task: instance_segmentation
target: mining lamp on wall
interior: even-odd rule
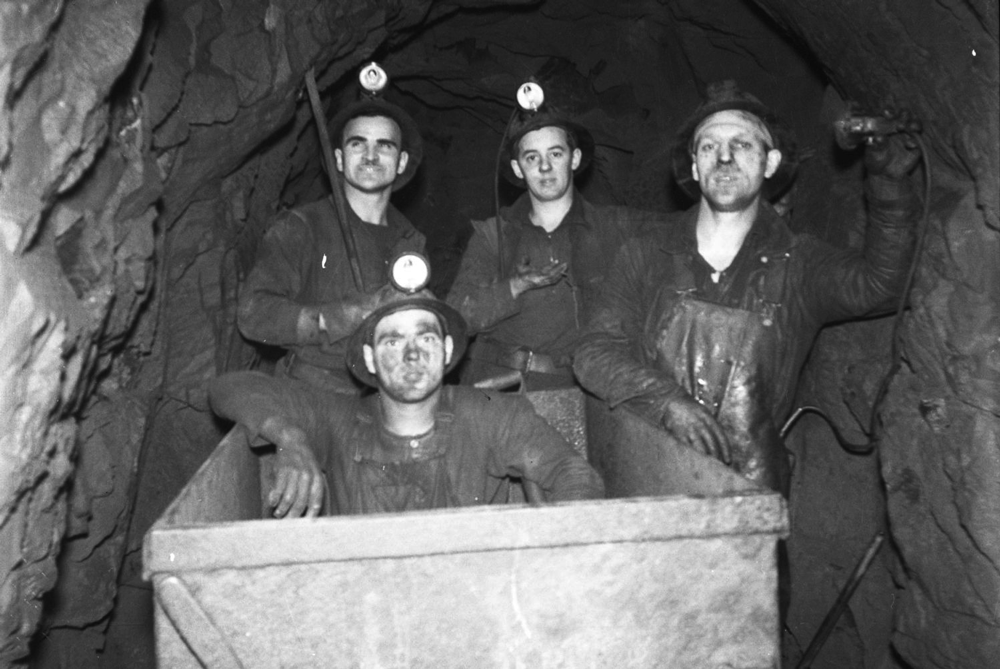
[[[428,285],[430,278],[430,268],[428,260],[422,255],[414,252],[407,252],[398,256],[391,262],[389,275],[391,283],[397,290],[409,294],[413,294],[422,290]]]
[[[517,93],[517,100],[520,107],[525,111],[536,112],[544,102],[545,97],[544,92],[539,84],[529,81],[520,86]]]
[[[387,86],[389,79],[387,73],[376,62],[372,62],[359,70],[359,80],[360,84],[370,97],[378,97]]]

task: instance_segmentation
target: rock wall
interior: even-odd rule
[[[418,178],[396,201],[430,237],[442,292],[468,233],[467,221],[493,211],[492,165],[516,84],[539,70],[556,74],[598,138],[598,159],[581,185],[590,199],[672,209],[688,205],[670,186],[666,145],[709,81],[734,77],[790,119],[808,158],[793,196],[793,225],[840,244],[856,244],[864,220],[859,167],[832,152],[828,114],[845,98],[876,108],[893,101],[924,119],[934,182],[929,232],[901,336],[905,361],[882,408],[883,434],[878,456],[862,460],[838,453],[820,421],[804,419],[791,440],[801,466],[796,495],[798,583],[815,598],[796,601],[792,662],[809,639],[871,534],[888,523],[892,537],[817,667],[888,667],[899,658],[913,667],[986,667],[997,642],[1000,481],[1000,400],[998,194],[997,7],[986,0],[921,0],[918,4],[807,1],[647,0],[443,1],[334,3],[292,0],[107,2],[88,0],[0,6],[0,237],[0,420],[10,427],[0,437],[0,667],[26,654],[47,591],[45,618],[33,658],[36,666],[98,666],[113,606],[129,615],[150,593],[138,576],[137,550],[143,534],[215,444],[222,429],[205,410],[203,382],[221,370],[257,365],[267,359],[240,339],[233,323],[235,294],[268,218],[278,207],[324,194],[312,121],[302,96],[303,74],[313,65],[331,107],[350,94],[355,66],[376,57],[392,72],[399,98],[424,127],[428,157]],[[841,429],[860,440],[879,375],[888,368],[890,321],[841,325],[822,334],[800,395],[827,408]],[[143,666],[135,627],[110,625],[121,666]],[[891,633],[898,657],[886,647]]]
[[[1000,484],[1000,261],[1000,189],[998,26],[998,4],[979,0],[875,5],[860,1],[841,2],[757,0],[776,20],[809,47],[842,95],[876,111],[889,103],[907,107],[923,121],[933,181],[929,227],[901,335],[902,364],[881,411],[882,435],[878,455],[887,496],[888,525],[902,561],[894,576],[901,587],[892,640],[899,657],[916,668],[995,666],[1000,653]]]
[[[0,667],[25,655],[42,610],[42,598],[57,580],[56,562],[63,536],[85,535],[91,519],[100,514],[85,501],[102,496],[112,472],[100,462],[99,449],[78,452],[75,414],[90,404],[97,376],[111,364],[109,352],[128,330],[132,313],[148,294],[152,239],[152,214],[121,209],[134,177],[142,172],[142,157],[125,110],[110,110],[108,98],[116,79],[126,68],[141,31],[145,2],[84,1],[64,6],[62,2],[4,3],[0,10],[0,93],[5,104],[0,116],[0,372],[0,554]],[[103,150],[116,177],[97,198],[88,198],[79,183]],[[128,458],[120,466],[129,471]]]

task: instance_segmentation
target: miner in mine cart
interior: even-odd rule
[[[521,395],[443,384],[444,375],[458,362],[466,347],[466,324],[458,312],[426,290],[392,289],[350,337],[347,348],[348,367],[358,380],[376,391],[363,397],[346,395],[255,372],[235,372],[212,380],[208,394],[215,413],[244,425],[255,443],[276,445],[276,481],[270,497],[276,517],[318,516],[325,503],[327,513],[343,514],[393,512],[491,503],[499,480],[509,476],[525,481],[538,496],[532,502],[562,501],[603,497],[602,479],[564,438],[535,412],[529,401]]]

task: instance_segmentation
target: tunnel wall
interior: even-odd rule
[[[797,188],[795,224],[837,243],[856,244],[863,225],[859,166],[835,167],[829,154],[829,100],[853,99],[876,108],[892,97],[924,120],[935,182],[930,230],[902,333],[905,362],[883,407],[884,437],[877,459],[833,459],[826,427],[807,421],[797,428],[794,446],[812,467],[799,496],[819,520],[824,499],[843,505],[839,521],[817,526],[821,604],[831,601],[864,538],[831,538],[854,522],[867,534],[888,521],[896,553],[887,549],[847,616],[858,650],[825,658],[819,666],[880,666],[891,627],[899,656],[913,667],[987,666],[997,640],[998,477],[998,195],[997,4],[957,0],[883,3],[875,15],[869,3],[684,1],[408,2],[333,3],[253,0],[237,4],[196,2],[89,2],[0,8],[0,86],[6,104],[0,126],[0,418],[8,426],[0,443],[0,662],[25,655],[48,590],[44,638],[69,641],[45,657],[53,666],[86,666],[101,647],[118,580],[140,585],[133,561],[121,559],[210,450],[220,430],[204,407],[203,382],[220,370],[257,364],[259,355],[235,334],[232,308],[239,282],[266,221],[280,202],[317,192],[318,166],[309,113],[301,98],[303,73],[315,64],[322,89],[342,88],[346,74],[367,57],[384,57],[432,144],[418,187],[406,196],[415,221],[453,228],[490,213],[492,192],[474,185],[494,159],[497,121],[459,119],[455,101],[486,105],[502,119],[509,109],[508,86],[555,55],[565,59],[583,97],[595,106],[600,156],[585,185],[589,198],[667,208],[687,205],[668,190],[668,159],[658,139],[669,138],[710,80],[734,77],[795,121],[800,141],[814,151]],[[804,380],[803,395],[830,408],[840,426],[858,436],[873,398],[873,369],[887,369],[888,322],[843,325],[823,333]],[[813,60],[806,63],[755,7],[760,6]],[[817,603],[800,631],[804,645],[826,609]],[[439,94],[421,85],[429,72],[438,75]],[[465,134],[441,136],[442,127],[464,127]]]
[[[902,560],[896,576],[902,588],[892,641],[901,658],[916,667],[990,667],[1000,655],[1000,485],[1000,260],[1000,142],[1000,78],[998,74],[998,8],[995,2],[884,3],[877,9],[865,1],[784,3],[777,0],[757,0],[777,21],[809,46],[843,96],[876,111],[888,103],[908,108],[923,121],[934,183],[929,228],[901,334],[903,365],[894,379],[881,415],[883,436],[878,455],[886,492],[890,532]]]

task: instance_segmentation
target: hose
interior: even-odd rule
[[[893,321],[891,337],[891,365],[879,385],[872,407],[867,431],[868,441],[859,444],[849,441],[841,434],[830,417],[820,407],[810,406],[802,406],[795,409],[780,430],[780,435],[783,440],[797,420],[805,413],[815,413],[824,419],[830,427],[838,444],[847,452],[856,455],[868,455],[874,452],[879,440],[878,429],[879,409],[887,393],[888,387],[901,365],[899,350],[900,329],[902,321],[902,317],[915,276],[918,263],[921,256],[928,228],[932,180],[929,154],[925,143],[919,135],[911,133],[910,138],[916,142],[920,149],[924,170],[924,186],[923,211],[918,227],[916,243],[904,286],[900,294]]]

